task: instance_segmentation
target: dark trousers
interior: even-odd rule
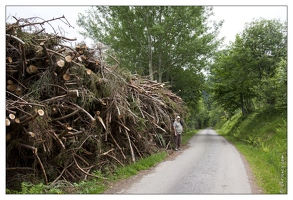
[[[177,134],[174,138],[175,148],[179,149],[181,146],[181,134]]]

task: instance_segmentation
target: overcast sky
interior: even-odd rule
[[[287,6],[214,6],[214,11],[215,15],[213,18],[216,20],[223,20],[225,21],[222,27],[220,32],[220,36],[226,37],[226,43],[230,41],[234,41],[236,34],[243,31],[245,23],[251,22],[255,19],[263,18],[268,19],[279,19],[282,21],[287,21]]]
[[[243,31],[245,23],[253,21],[253,19],[265,18],[266,19],[279,19],[282,21],[287,21],[287,6],[224,6],[214,6],[214,11],[215,15],[211,19],[216,21],[225,20],[222,28],[220,32],[220,37],[226,37],[225,43],[228,44],[229,41],[234,41],[236,33]],[[54,18],[60,17],[64,15],[69,22],[74,28],[70,28],[59,20],[51,23],[54,27],[54,29],[58,30],[58,26],[64,28],[64,36],[72,38],[77,38],[77,43],[85,39],[77,32],[83,30],[76,25],[78,13],[83,13],[91,7],[89,6],[6,6],[6,20],[12,22],[16,21],[10,17],[13,16],[20,18],[39,17],[48,20]],[[52,30],[46,30],[47,34]],[[86,40],[87,42],[91,42],[90,40]]]

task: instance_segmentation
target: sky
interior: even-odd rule
[[[219,1],[212,0],[214,1],[207,0],[203,1],[199,0],[188,1],[168,1],[148,0],[148,5],[158,5],[158,1],[162,5],[196,5],[213,5],[215,15],[212,19],[217,21],[221,20],[225,20],[223,27],[221,28],[220,37],[226,36],[226,44],[230,41],[234,41],[236,34],[244,30],[245,23],[250,22],[254,19],[262,18],[271,19],[279,19],[282,21],[286,20],[290,16],[290,12],[289,0],[267,1],[250,0],[242,1],[237,1],[238,3],[223,0]],[[4,28],[8,16],[14,16],[18,18],[40,17],[46,20],[58,17],[65,16],[68,21],[74,28],[70,28],[63,24],[57,24],[54,28],[62,27],[65,31],[65,36],[71,38],[77,38],[77,42],[85,39],[77,33],[81,29],[76,25],[77,13],[83,13],[90,8],[84,5],[91,5],[93,1],[84,0],[79,2],[80,5],[68,6],[64,0],[62,2],[50,1],[43,2],[48,6],[37,7],[33,5],[40,5],[40,1],[32,1],[26,0],[24,5],[24,1],[10,1],[2,0],[1,14],[5,14],[5,20],[1,20],[1,27]],[[138,0],[134,1],[124,0],[122,5],[142,5]],[[117,1],[108,0],[103,2],[109,5],[121,5],[121,3],[117,4]],[[4,64],[5,56],[5,49],[4,45],[1,49],[1,58]],[[6,85],[5,81],[5,72],[0,74],[4,76],[1,80],[3,85]],[[5,36],[1,36],[2,44],[5,43]],[[5,141],[6,140],[2,140],[4,144],[1,146],[5,148]],[[5,116],[2,116],[2,122],[4,122]],[[3,179],[3,186],[4,189],[5,179]],[[290,20],[289,23],[289,35],[290,33]],[[5,34],[4,29],[1,33]],[[2,172],[6,169],[1,168]],[[57,7],[51,5],[59,5]],[[1,104],[5,107],[5,103]],[[5,149],[1,150],[5,153]],[[41,198],[49,198],[49,196]],[[39,195],[34,197],[39,198]],[[24,6],[15,6],[17,5],[22,5]],[[6,70],[3,66],[2,69]],[[50,32],[47,29],[46,32]],[[1,167],[5,167],[2,164]],[[32,196],[28,197],[31,199]]]
[[[229,41],[234,41],[236,34],[242,32],[244,29],[245,23],[249,23],[256,19],[262,18],[269,19],[279,19],[282,21],[287,21],[287,6],[263,6],[257,5],[259,6],[213,6],[215,15],[213,18],[218,21],[222,19],[224,22],[219,35],[221,37],[226,37],[225,43],[229,43]]]

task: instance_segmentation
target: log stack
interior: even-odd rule
[[[46,185],[62,181],[74,182],[85,179],[90,176],[101,178],[93,174],[94,170],[104,171],[134,162],[155,152],[162,148],[167,149],[171,148],[172,123],[176,114],[182,114],[186,108],[181,98],[170,91],[167,83],[158,83],[131,73],[119,67],[118,59],[112,56],[104,54],[101,48],[88,48],[85,43],[80,43],[73,48],[65,45],[70,39],[54,34],[47,34],[41,26],[54,20],[61,20],[66,21],[64,17],[38,22],[27,19],[16,19],[16,23],[6,25],[6,168],[6,188],[13,188],[23,182],[37,182],[42,179]],[[117,63],[114,67],[107,64],[106,59],[111,59]]]

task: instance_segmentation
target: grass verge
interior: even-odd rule
[[[235,145],[238,150],[243,154],[250,165],[255,176],[256,182],[262,189],[264,194],[287,194],[287,129],[286,112],[282,112],[273,109],[269,109],[258,113],[253,113],[249,116],[243,117],[238,113],[224,124],[217,132]]]

